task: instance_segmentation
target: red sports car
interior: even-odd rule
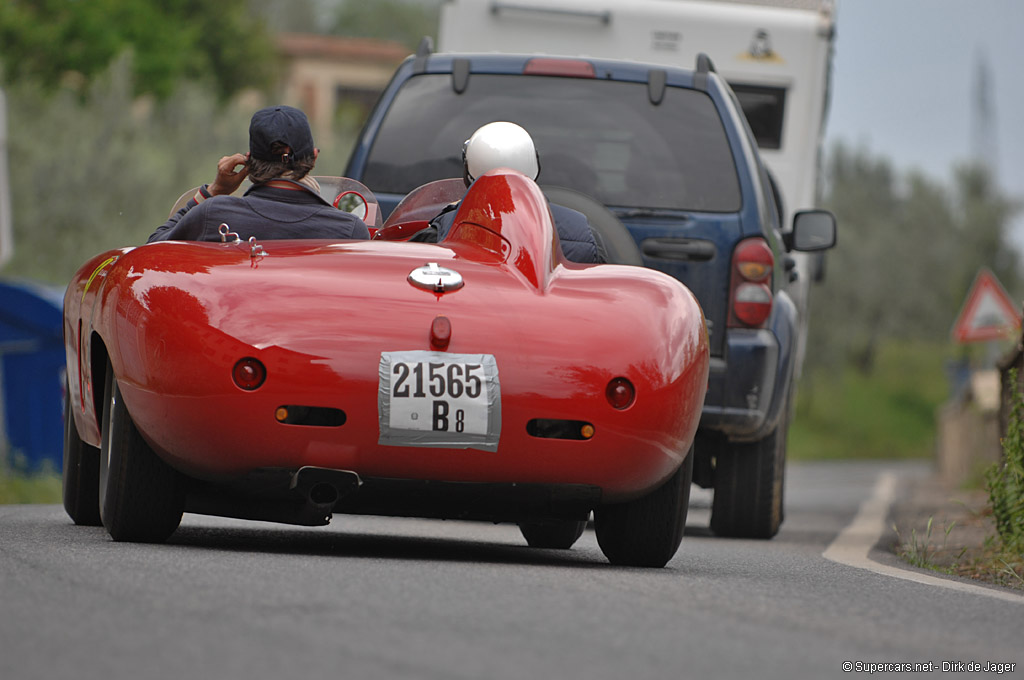
[[[384,226],[371,192],[352,180],[319,178],[343,208],[352,198],[377,234],[373,241],[240,241],[223,225],[224,243],[164,242],[106,252],[89,260],[72,279],[64,303],[68,381],[64,465],[64,505],[76,524],[103,524],[115,540],[156,542],[168,539],[188,512],[308,525],[326,525],[333,512],[517,522],[530,546],[568,549],[580,535],[592,511],[601,550],[613,564],[662,566],[676,553],[685,523],[692,471],[691,449],[707,385],[709,351],[703,314],[691,291],[669,276],[641,267],[571,264],[563,258],[545,197],[533,181],[517,173],[496,171],[482,177],[465,194],[449,237],[437,244],[387,240],[407,238],[445,197],[427,189],[413,193]]]

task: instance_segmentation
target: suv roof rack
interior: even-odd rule
[[[461,94],[466,90],[471,70],[471,64],[469,59],[463,58],[456,58],[452,60],[451,83],[453,91],[457,94]]]
[[[713,62],[709,56],[706,53],[702,52],[696,56],[696,68],[699,73],[717,72]]]
[[[648,71],[648,95],[650,103],[654,105],[659,105],[663,99],[666,90],[667,78],[667,72],[663,69],[652,69]]]
[[[413,68],[414,73],[420,74],[424,72],[426,68],[426,64],[429,57],[433,52],[433,40],[431,36],[424,36],[420,42],[415,53],[415,60]]]
[[[696,58],[696,72],[694,78],[694,86],[701,91],[706,91],[708,74],[717,72],[711,59],[706,53],[700,52]]]

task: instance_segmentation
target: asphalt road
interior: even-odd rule
[[[331,527],[312,529],[187,515],[168,545],[113,544],[101,528],[74,527],[59,506],[0,506],[0,677],[4,679],[239,678],[423,678],[452,679],[831,678],[868,676],[869,664],[932,663],[928,677],[995,677],[995,673],[971,672],[971,663],[1016,663],[1009,677],[1024,675],[1024,598],[922,575],[923,583],[899,576],[894,560],[876,547],[860,565],[843,564],[860,540],[872,545],[870,502],[886,478],[896,496],[907,479],[926,472],[921,466],[858,464],[791,465],[787,483],[787,516],[781,532],[773,541],[722,540],[707,534],[707,495],[698,492],[680,551],[664,570],[615,568],[606,563],[590,529],[570,552],[529,549],[514,526],[382,518],[336,516]],[[890,672],[871,677],[922,677],[921,673]],[[943,664],[962,664],[963,673],[942,673]]]

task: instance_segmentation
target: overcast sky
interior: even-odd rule
[[[937,180],[949,183],[953,164],[970,159],[974,151],[975,89],[979,61],[987,61],[991,73],[990,86],[994,125],[991,129],[998,178],[1005,192],[1024,200],[1024,15],[1024,0],[839,0],[832,106],[826,129],[827,144],[838,139],[891,159],[898,169],[918,168]],[[1019,236],[1024,233],[1017,219]]]

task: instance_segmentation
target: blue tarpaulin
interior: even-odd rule
[[[23,460],[30,469],[37,470],[50,460],[56,470],[60,470],[63,450],[63,394],[65,379],[65,357],[62,336],[63,289],[22,281],[0,280],[0,405],[3,419],[0,423],[0,438],[6,439],[6,447],[16,460]]]

